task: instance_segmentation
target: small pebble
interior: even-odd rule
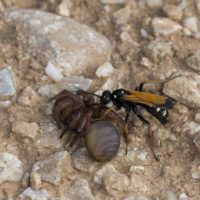
[[[109,195],[113,196],[117,196],[118,195],[122,192],[127,191],[128,187],[130,183],[130,181],[128,177],[124,174],[123,174],[116,173],[112,174],[108,176],[104,177],[104,185]]]
[[[17,100],[18,103],[25,106],[31,106],[36,103],[37,97],[38,99],[38,94],[29,86],[27,86],[20,94]]]
[[[187,66],[196,71],[200,71],[200,49],[197,49],[194,53],[185,59],[185,61],[187,65]]]
[[[188,197],[185,193],[181,193],[179,196],[179,200],[187,200],[188,198]]]
[[[106,77],[110,75],[111,75],[114,70],[114,68],[111,63],[107,61],[108,62],[106,62],[102,65],[98,67],[98,69],[96,71],[96,75],[99,77]]]
[[[190,30],[191,32],[196,33],[198,32],[198,25],[197,18],[195,17],[187,17],[189,18],[185,18],[183,22],[184,27]]]
[[[15,122],[14,123],[12,126],[12,131],[16,133],[18,135],[22,137],[26,137],[31,139],[34,140],[37,138],[39,132],[39,128],[38,124],[34,122],[30,123],[19,121]]]
[[[195,74],[194,75],[182,76],[184,75],[175,78],[166,83],[165,84],[163,90],[164,94],[189,107],[194,108],[200,108],[200,95],[199,91],[200,87],[199,84],[200,80],[200,76]]]
[[[110,176],[111,174],[118,173],[117,171],[112,164],[106,163],[108,164],[105,164],[102,168],[97,171],[96,172],[93,179],[95,183],[101,185],[103,181],[106,176]]]
[[[169,190],[167,192],[167,200],[178,200],[175,193],[173,191]]]
[[[125,24],[128,19],[130,16],[132,12],[131,7],[130,9],[130,5],[129,7],[128,5],[126,6],[125,7],[118,10],[113,13],[113,17],[116,19],[116,23],[119,24]]]
[[[34,190],[30,187],[29,187],[25,189],[18,197],[19,200],[28,200],[26,199],[33,200],[49,200],[51,199],[48,193],[45,189],[38,190]]]
[[[57,82],[61,81],[63,78],[63,76],[54,65],[49,62],[45,69],[46,74],[54,81]]]
[[[195,116],[195,121],[199,123],[200,123],[200,112],[198,113],[196,113]]]
[[[166,36],[180,32],[182,30],[182,26],[176,22],[171,20],[167,18],[161,17],[154,17],[152,21],[152,27],[155,35],[159,35],[160,34],[164,36]]]
[[[129,1],[130,0],[100,0],[101,3],[108,4],[123,4]]]
[[[0,184],[4,183],[5,182],[19,182],[21,179],[23,175],[23,170],[22,163],[15,155],[5,152],[0,152]]]
[[[148,36],[148,34],[146,30],[145,29],[141,29],[140,32],[142,36],[142,37],[147,38]]]
[[[164,12],[166,16],[173,20],[177,20],[178,21],[182,19],[183,14],[183,10],[180,6],[176,6],[171,4],[165,4],[163,8],[163,12]]]
[[[158,8],[162,6],[163,4],[163,0],[146,0],[146,3],[148,7],[153,8]]]
[[[12,71],[12,67],[10,66],[8,66],[0,70],[0,99],[5,100],[13,96],[14,94],[15,96],[16,90],[16,82],[14,72]]]
[[[82,179],[78,179],[65,193],[65,199],[68,200],[95,200],[95,199],[92,193],[89,185],[87,180],[80,178]]]
[[[62,2],[58,5],[56,10],[57,14],[68,17],[71,15],[71,10],[73,6],[72,1],[68,0],[62,0]]]

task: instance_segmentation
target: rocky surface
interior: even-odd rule
[[[100,200],[104,199],[117,200],[177,200],[199,200],[200,158],[200,59],[199,41],[200,35],[199,19],[200,13],[200,0],[187,1],[183,0],[97,0],[91,1],[81,0],[63,0],[59,1],[51,0],[42,1],[28,0],[0,0],[1,21],[0,26],[0,126],[0,199],[62,200]],[[77,140],[73,147],[69,147],[69,142],[73,135],[73,131],[67,129],[64,138],[60,138],[62,131],[57,125],[52,116],[53,103],[47,100],[66,88],[74,92],[80,89],[101,95],[102,91],[123,88],[134,90],[142,81],[157,81],[158,83],[152,92],[167,96],[173,101],[174,107],[169,113],[168,123],[162,124],[145,110],[138,106],[139,113],[151,123],[153,138],[153,150],[160,161],[156,161],[149,146],[147,134],[149,128],[131,112],[128,122],[129,130],[129,143],[126,155],[126,146],[123,135],[124,127],[120,126],[114,119],[110,121],[118,128],[120,135],[120,147],[116,156],[110,161],[106,163],[100,163],[94,160],[88,153],[83,140]],[[124,119],[125,111],[121,110],[116,112]],[[95,97],[98,104],[99,99]]]
[[[12,8],[7,10],[5,17],[6,22],[12,25],[21,25],[20,29],[23,29],[23,35],[21,39],[27,43],[22,42],[28,49],[29,53],[33,54],[42,60],[42,62],[48,61],[52,63],[59,68],[62,73],[66,75],[79,75],[84,74],[87,70],[91,71],[95,69],[98,65],[103,63],[111,52],[111,47],[109,41],[102,35],[98,33],[89,27],[85,25],[83,25],[72,19],[59,16],[50,13],[37,10]],[[39,37],[34,37],[37,35]]]

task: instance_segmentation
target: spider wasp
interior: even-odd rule
[[[127,124],[128,120],[131,110],[132,110],[141,121],[148,125],[148,138],[149,144],[154,156],[157,161],[159,160],[155,154],[153,150],[152,137],[151,125],[149,121],[147,121],[141,114],[140,115],[138,110],[137,105],[139,105],[143,107],[152,115],[156,118],[163,124],[167,123],[168,113],[168,109],[172,109],[173,108],[173,104],[171,100],[166,97],[147,92],[144,92],[144,88],[149,88],[144,85],[150,83],[156,84],[157,83],[153,81],[149,81],[147,82],[143,82],[138,86],[140,87],[136,87],[135,91],[123,89],[119,89],[115,90],[111,93],[109,90],[105,90],[100,97],[100,95],[95,95],[100,98],[101,104],[106,105],[112,102],[113,106],[109,108],[105,111],[105,113],[97,120],[101,120],[105,117],[113,110],[119,110],[124,107],[126,115],[125,120],[124,135],[126,144],[128,145],[128,126]],[[91,94],[93,93],[88,93]],[[126,151],[127,153],[127,148]]]

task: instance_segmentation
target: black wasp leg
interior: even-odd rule
[[[146,124],[148,125],[148,141],[149,145],[154,157],[158,162],[159,160],[157,156],[156,156],[154,151],[153,148],[153,143],[152,136],[151,125],[147,120],[143,118],[143,116],[139,114],[136,106],[134,105],[132,105],[132,109],[134,113],[135,113],[138,118]]]
[[[143,116],[139,114],[137,107],[134,105],[132,105],[132,109],[135,114],[140,120],[146,124],[150,125],[150,124],[147,120],[143,118]]]

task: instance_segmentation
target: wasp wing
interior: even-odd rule
[[[173,106],[172,101],[167,98],[168,97],[160,96],[155,94],[144,92],[137,91],[125,90],[125,91],[130,94],[126,95],[123,96],[124,100],[131,102],[136,103],[147,105],[151,107],[157,107],[170,109],[174,107]]]

